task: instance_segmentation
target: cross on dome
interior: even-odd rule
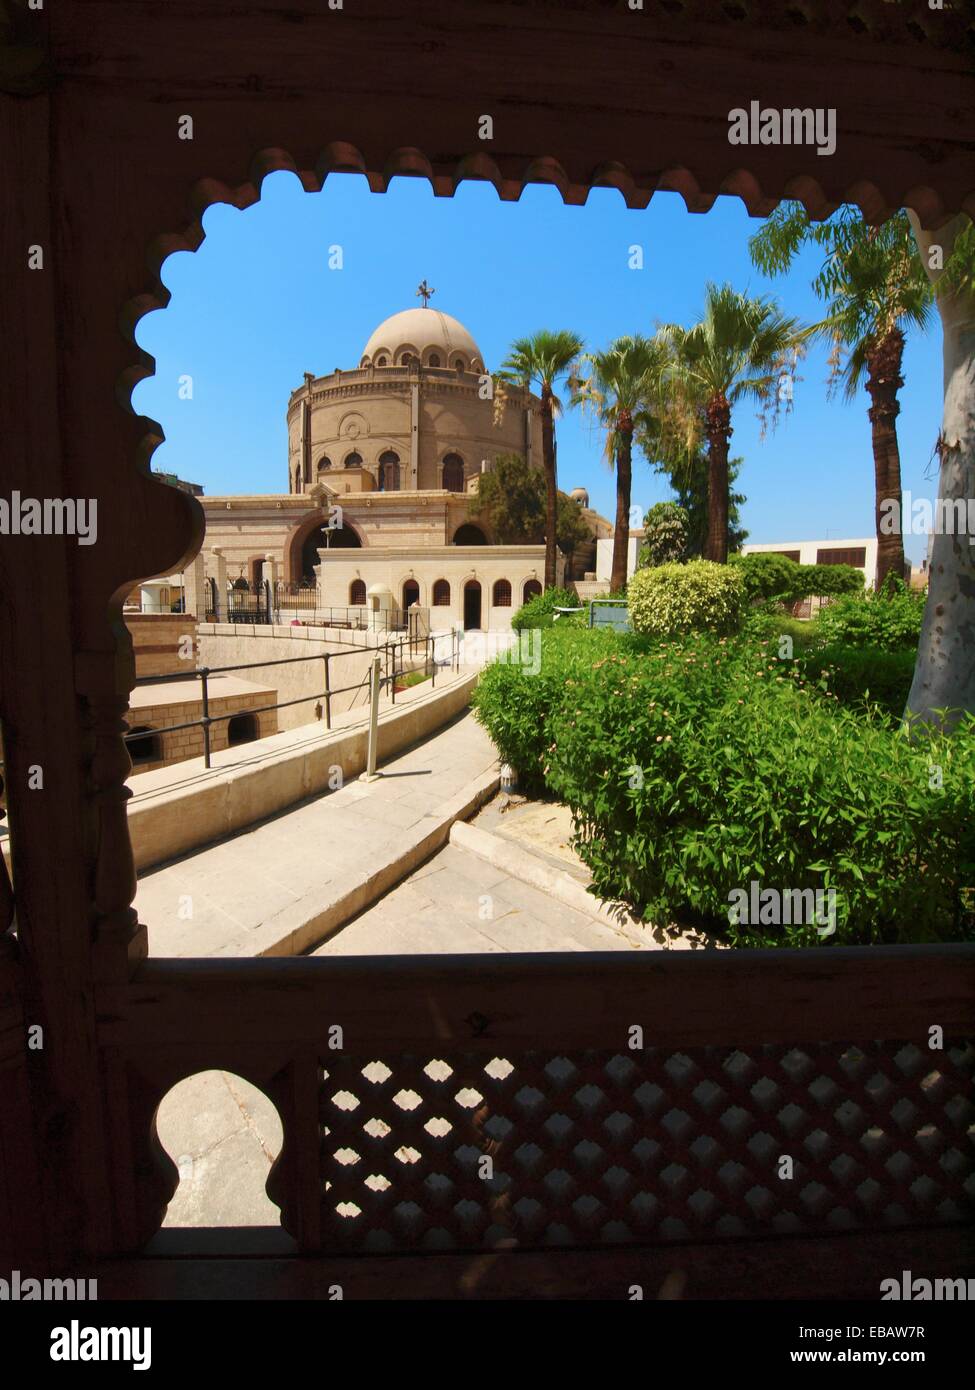
[[[423,299],[423,308],[429,308],[428,301],[431,296],[436,293],[436,289],[428,287],[425,277],[417,290],[416,294]]]

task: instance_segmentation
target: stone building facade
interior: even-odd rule
[[[468,503],[480,472],[490,470],[498,454],[519,453],[533,466],[542,467],[541,400],[530,391],[493,382],[478,346],[463,324],[439,310],[424,306],[392,315],[369,336],[356,367],[319,377],[307,372],[303,385],[291,394],[287,410],[288,446],[286,490],[276,495],[201,498],[208,520],[202,562],[221,590],[238,578],[317,587],[320,607],[337,609],[362,605],[375,585],[390,590],[393,607],[428,606],[438,626],[508,628],[511,615],[544,578],[544,547],[495,545],[488,523],[469,516]],[[591,513],[593,533],[603,533],[610,524]]]

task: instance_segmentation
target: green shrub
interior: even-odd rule
[[[737,630],[743,619],[746,600],[744,583],[736,568],[703,560],[695,560],[685,564],[669,564],[637,571],[629,583],[628,604],[631,624],[635,632],[666,636],[702,630],[728,634]]]
[[[474,705],[504,758],[569,805],[575,818],[578,850],[593,874],[593,889],[603,898],[629,901],[649,922],[698,921],[737,945],[802,945],[975,939],[975,806],[975,719],[967,718],[951,737],[935,734],[914,744],[888,718],[869,708],[850,709],[811,681],[801,661],[779,661],[769,643],[701,634],[670,642],[603,632],[555,630],[544,635],[540,674],[498,663],[483,672]],[[754,882],[765,888],[836,890],[838,917],[836,935],[821,939],[814,924],[779,927],[730,923],[730,894]]]
[[[811,595],[828,596],[863,593],[864,575],[859,568],[848,565],[801,565],[786,556],[771,552],[756,552],[746,555],[731,556],[729,561],[742,575],[748,600],[753,604],[791,605]]]
[[[891,595],[869,591],[861,595],[840,597],[819,612],[820,633],[827,644],[843,643],[856,647],[869,647],[890,651],[917,648],[923,619],[926,595],[909,589],[900,581],[895,581]]]
[[[852,647],[836,643],[797,653],[806,678],[837,697],[841,703],[849,705],[874,705],[898,720],[904,712],[914,673],[915,655],[911,648],[903,648],[892,651],[871,647]]]
[[[516,631],[551,628],[556,607],[579,607],[579,600],[575,593],[567,589],[551,588],[529,600],[513,616],[511,622],[512,629]],[[559,622],[575,621],[563,616]]]

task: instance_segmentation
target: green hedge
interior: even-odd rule
[[[975,719],[968,719],[950,738],[938,734],[914,745],[880,713],[846,708],[807,678],[801,663],[778,661],[770,644],[705,635],[663,643],[609,633],[555,631],[543,638],[541,674],[499,664],[484,671],[474,699],[477,712],[507,762],[570,806],[577,826],[577,846],[601,898],[627,900],[650,922],[699,921],[739,945],[812,945],[822,941],[814,925],[767,927],[728,922],[730,894],[756,881],[764,888],[837,890],[838,927],[828,944],[975,939],[975,910],[968,894],[975,883]]]
[[[738,570],[706,560],[693,560],[685,564],[671,563],[637,571],[630,581],[627,599],[631,624],[634,632],[666,636],[701,630],[727,634],[740,628],[744,616],[746,599],[744,584]]]
[[[577,595],[568,589],[551,588],[529,600],[513,616],[511,622],[512,629],[516,631],[552,628],[555,607],[580,607]],[[579,621],[563,615],[558,621],[562,622],[572,622]]]
[[[741,574],[749,602],[755,604],[791,605],[811,595],[831,597],[841,595],[862,594],[864,589],[864,574],[859,568],[848,565],[801,565],[786,556],[770,552],[757,552],[746,555],[731,556],[728,563]]]
[[[860,596],[840,597],[819,612],[819,631],[827,643],[881,649],[888,651],[906,650],[917,651],[927,593],[909,590],[898,580],[891,595],[870,591]]]

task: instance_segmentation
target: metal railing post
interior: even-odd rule
[[[324,672],[325,688],[324,692],[325,704],[325,715],[326,729],[331,730],[331,703],[330,680],[330,653],[326,651],[324,654]]]
[[[395,644],[390,644],[388,647],[391,659],[391,667],[390,694],[391,704],[395,704],[396,692],[396,654],[397,648]]]
[[[429,649],[429,657],[431,673],[431,689],[435,688],[436,676],[436,660],[435,639],[428,635],[427,642]]]
[[[202,668],[200,673],[202,690],[202,719],[204,750],[204,758],[205,768],[209,770],[211,766],[210,719],[209,712],[208,683],[208,668]]]
[[[378,740],[379,696],[381,673],[381,657],[377,652],[373,659],[370,674],[370,716],[367,752],[367,764],[365,772],[360,775],[360,781],[375,781],[380,775],[376,770]]]

